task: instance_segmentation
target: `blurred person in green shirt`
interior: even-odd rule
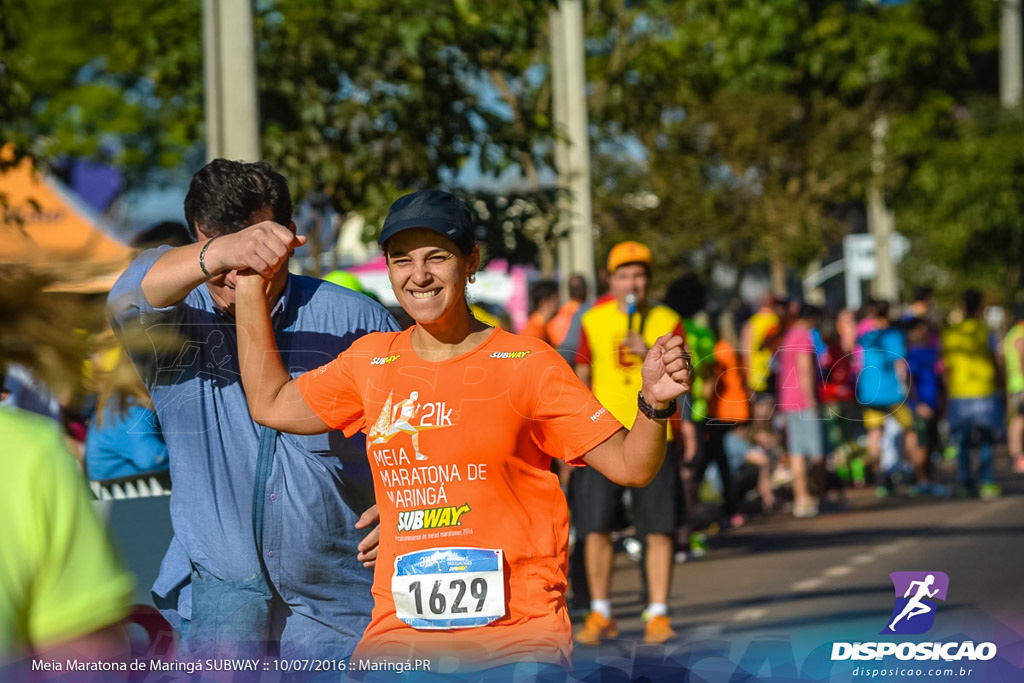
[[[0,430],[5,446],[0,452],[0,467],[7,492],[0,499],[2,553],[0,557],[0,665],[24,657],[105,661],[115,661],[128,655],[127,635],[119,623],[129,612],[134,579],[117,562],[104,527],[93,509],[86,483],[74,457],[67,449],[58,424],[49,419],[16,408],[0,407]]]

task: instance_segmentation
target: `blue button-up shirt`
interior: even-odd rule
[[[213,303],[206,286],[197,287],[176,305],[156,309],[147,303],[140,284],[167,246],[143,252],[114,285],[108,300],[108,312],[113,326],[150,391],[168,448],[173,486],[170,507],[174,536],[153,589],[157,597],[179,594],[178,609],[183,619],[193,617],[188,582],[190,562],[223,581],[243,581],[261,572],[254,540],[253,496],[260,427],[251,420],[240,379],[234,320]],[[280,433],[265,493],[262,545],[265,565],[275,589],[296,616],[334,629],[345,646],[336,652],[351,651],[366,626],[372,606],[372,573],[357,561],[357,545],[367,531],[353,528],[361,512],[373,504],[373,488],[362,435],[346,440],[339,431],[311,437]],[[271,318],[286,367],[295,376],[331,361],[357,338],[371,331],[399,329],[390,314],[380,305],[361,294],[312,278],[291,275]],[[288,625],[282,638],[282,652],[288,651],[285,640],[292,626]]]

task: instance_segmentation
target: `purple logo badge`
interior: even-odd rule
[[[925,633],[933,626],[937,607],[935,600],[945,600],[949,584],[949,578],[945,573],[938,571],[927,571],[919,572],[905,571],[890,573],[895,593],[895,605],[887,626],[881,633],[912,635]]]

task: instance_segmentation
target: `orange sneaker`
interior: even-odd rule
[[[668,616],[653,616],[647,623],[644,630],[644,636],[643,640],[645,644],[661,644],[676,636],[676,632],[672,629],[670,620]]]
[[[583,627],[576,635],[575,639],[578,644],[589,646],[595,646],[600,644],[603,640],[616,637],[619,633],[617,622],[612,618],[606,618],[598,612],[591,612],[588,616]]]

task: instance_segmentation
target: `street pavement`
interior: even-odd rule
[[[678,637],[661,647],[643,646],[640,566],[624,553],[617,554],[612,606],[620,626],[620,637],[597,648],[576,647],[577,665],[585,670],[594,662],[605,662],[622,671],[642,660],[663,663],[653,671],[631,671],[630,680],[643,673],[652,679],[678,680],[685,670],[692,681],[766,680],[858,680],[864,673],[853,674],[860,661],[830,661],[832,643],[909,640],[994,642],[999,655],[991,662],[954,662],[934,674],[910,667],[910,677],[882,676],[878,680],[917,680],[919,674],[932,680],[1024,680],[1024,474],[1012,473],[1006,455],[998,456],[997,477],[1004,494],[995,501],[898,495],[877,499],[873,488],[846,489],[841,502],[830,502],[816,519],[795,519],[786,511],[752,517],[746,525],[710,536],[707,555],[675,566],[669,610]],[[906,571],[943,572],[949,577],[948,595],[937,605],[934,625],[924,636],[879,635],[891,619],[896,595],[889,573]],[[949,485],[955,484],[955,461],[942,462],[937,479]],[[900,660],[867,662],[883,673],[899,672]]]

